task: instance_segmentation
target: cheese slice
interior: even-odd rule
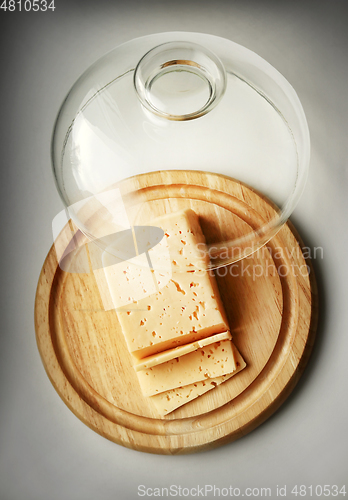
[[[146,357],[139,361],[136,361],[134,367],[136,371],[143,370],[160,364],[169,361],[173,359],[190,353],[204,347],[219,341],[232,339],[231,333],[228,331],[222,333],[216,334],[201,340],[196,341],[185,345],[170,349],[161,353]]]
[[[236,362],[236,370],[229,374],[205,380],[167,391],[161,393],[150,397],[150,399],[154,404],[157,410],[161,416],[166,415],[185,404],[204,394],[232,377],[238,373],[246,367],[246,364],[243,358],[234,344],[232,344],[233,355]]]
[[[230,373],[236,370],[236,365],[233,354],[232,343],[230,340],[224,340],[210,345],[203,348],[148,369],[137,372],[139,383],[144,396],[150,396],[179,387],[188,385],[205,379],[219,377]]]
[[[139,300],[135,298],[129,308],[125,307],[117,311],[118,317],[130,352],[139,359],[208,337],[216,333],[220,333],[230,330],[213,271],[207,270],[207,255],[204,251],[205,245],[205,240],[199,224],[198,216],[191,210],[185,210],[180,212],[161,217],[153,221],[153,224],[163,229],[169,250],[172,274],[168,282],[168,273],[164,272],[166,285],[163,287],[163,273],[158,269],[153,269],[159,289],[157,293],[153,293],[147,297]],[[134,280],[132,276],[127,273],[127,279]],[[117,275],[112,279],[117,282]],[[131,268],[127,271],[132,272]]]

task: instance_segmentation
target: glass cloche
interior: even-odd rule
[[[115,235],[126,234],[128,228],[138,229],[155,226],[155,217],[187,207],[199,212],[203,229],[208,228],[207,247],[211,269],[230,264],[252,253],[270,240],[288,219],[301,195],[306,179],[309,162],[309,132],[302,106],[293,88],[279,72],[253,52],[231,41],[206,34],[175,32],[157,34],[136,39],[117,47],[94,64],[80,77],[67,96],[60,110],[55,126],[52,144],[53,169],[58,190],[69,215],[83,234],[109,253],[113,254]],[[248,197],[251,192],[269,201],[270,212],[252,217],[253,223],[248,223],[248,211],[257,212],[257,207],[248,205]],[[245,220],[238,226],[229,218],[229,213]],[[144,235],[143,251],[149,249],[154,242],[147,242]],[[214,230],[214,216],[219,229]]]

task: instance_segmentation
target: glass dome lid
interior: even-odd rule
[[[307,122],[300,102],[293,88],[279,72],[253,52],[231,41],[205,34],[176,32],[151,35],[133,40],[114,49],[89,68],[72,87],[59,112],[52,139],[52,161],[57,187],[69,215],[81,231],[101,248],[113,255],[115,235],[133,228],[156,227],[156,217],[185,208],[197,210],[205,225],[213,225],[215,215],[236,203],[241,214],[256,209],[248,205],[248,193],[254,193],[266,200],[271,208],[267,216],[261,215],[253,217],[253,224],[243,223],[238,231],[211,230],[207,242],[210,267],[215,268],[230,264],[247,256],[269,241],[289,218],[302,192],[307,177],[310,144]],[[153,242],[146,242],[144,248],[150,248]],[[154,231],[155,241],[162,235]],[[210,220],[204,218],[209,211]]]

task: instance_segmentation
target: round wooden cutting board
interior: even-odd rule
[[[59,395],[76,416],[91,428],[112,441],[137,450],[165,454],[189,453],[214,447],[236,439],[251,431],[271,415],[287,397],[297,382],[306,364],[314,341],[316,322],[316,289],[312,268],[304,258],[299,239],[289,222],[263,247],[247,258],[216,270],[218,284],[231,329],[234,342],[247,364],[246,368],[219,386],[161,419],[150,399],[142,396],[115,310],[104,310],[93,272],[68,273],[59,268],[54,245],[45,260],[38,284],[35,307],[35,325],[38,346],[46,372]],[[251,189],[234,180],[218,175],[199,172],[170,171],[147,174],[126,181],[122,188],[122,196],[135,189],[141,194],[141,206],[132,222],[141,223],[157,215],[190,207],[199,215],[202,228],[208,243],[236,238],[274,218],[275,209],[268,201]],[[71,237],[71,226],[67,225],[59,236],[60,242],[68,242]]]

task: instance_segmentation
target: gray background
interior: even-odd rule
[[[1,35],[1,115],[1,261],[0,430],[0,500],[87,500],[136,499],[139,483],[148,487],[176,485],[187,487],[210,484],[220,487],[271,487],[275,499],[277,485],[291,488],[295,485],[344,485],[348,478],[347,397],[347,352],[348,344],[347,297],[348,267],[346,262],[347,234],[347,152],[348,11],[343,2],[230,1],[116,2],[100,1],[56,0],[56,11],[43,13],[13,13],[0,11]],[[324,248],[324,258],[314,260],[320,294],[320,313],[318,334],[313,356],[296,390],[276,414],[254,432],[236,442],[213,451],[189,456],[161,456],[142,454],[111,443],[82,424],[61,401],[46,376],[36,347],[33,320],[35,289],[42,264],[52,242],[51,221],[62,208],[50,168],[50,137],[55,117],[63,98],[80,74],[94,61],[116,45],[135,37],[157,32],[178,30],[210,33],[234,40],[261,55],[280,71],[294,86],[303,104],[309,124],[312,142],[311,170],[304,194],[292,217],[307,246]]]

